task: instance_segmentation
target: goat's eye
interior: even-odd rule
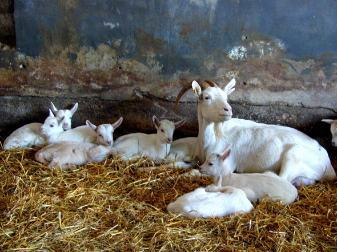
[[[54,127],[54,125],[52,124],[50,124],[50,127]]]
[[[213,166],[213,163],[209,162],[208,164],[209,166]]]
[[[162,132],[164,133],[164,130],[162,128],[161,131]]]
[[[210,100],[210,97],[209,96],[205,96],[204,99],[206,100]]]
[[[101,133],[100,135],[99,133],[99,137],[102,137]]]

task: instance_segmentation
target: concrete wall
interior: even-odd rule
[[[336,31],[337,15],[337,2],[333,0],[314,1],[290,0],[277,1],[261,0],[257,1],[243,0],[188,0],[184,1],[134,0],[124,1],[112,0],[57,0],[53,1],[33,0],[15,0],[15,19],[17,52],[3,54],[0,63],[0,99],[8,105],[0,109],[0,127],[3,135],[22,122],[32,120],[26,114],[33,113],[33,119],[40,120],[45,116],[49,100],[56,100],[61,106],[80,100],[80,114],[75,117],[75,124],[83,123],[84,119],[94,117],[99,123],[121,115],[126,117],[125,129],[149,129],[151,114],[178,119],[188,117],[188,123],[182,130],[186,133],[196,133],[195,100],[191,94],[185,96],[179,112],[173,110],[174,100],[181,87],[194,79],[211,79],[224,84],[234,76],[238,81],[237,90],[230,98],[236,116],[265,122],[285,124],[303,129],[312,134],[319,133],[322,124],[318,123],[321,118],[335,116],[337,109],[337,35]],[[18,107],[21,112],[17,118],[8,122]]]

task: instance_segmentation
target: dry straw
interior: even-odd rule
[[[265,200],[255,205],[255,209],[249,214],[210,219],[190,219],[168,213],[165,209],[168,203],[177,197],[198,187],[208,185],[211,181],[206,178],[182,176],[185,171],[164,168],[152,169],[146,171],[137,169],[154,165],[144,158],[132,163],[126,163],[120,160],[108,159],[104,163],[87,165],[71,171],[50,170],[45,166],[33,161],[34,150],[24,151],[0,152],[0,184],[1,188],[0,201],[0,250],[19,251],[39,250],[62,251],[95,251],[99,250],[122,251],[292,251],[330,251],[337,250],[337,183],[322,183],[299,189],[299,200],[289,206],[285,206]]]

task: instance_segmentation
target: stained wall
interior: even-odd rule
[[[319,123],[321,118],[335,116],[337,109],[337,2],[333,0],[314,1],[288,0],[278,1],[260,0],[256,1],[244,0],[188,0],[184,1],[136,0],[122,1],[112,0],[57,0],[53,1],[33,0],[15,0],[14,12],[16,49],[0,52],[0,100],[5,105],[0,108],[0,134],[5,135],[10,129],[30,120],[42,120],[47,114],[48,101],[53,100],[61,107],[80,100],[79,113],[74,119],[77,126],[89,118],[97,123],[115,119],[122,114],[125,118],[125,130],[151,130],[151,114],[177,119],[187,118],[188,122],[180,133],[195,134],[197,125],[195,107],[195,99],[190,92],[184,97],[178,111],[174,110],[174,99],[182,86],[187,85],[194,79],[212,79],[223,85],[235,76],[238,82],[236,90],[230,98],[235,116],[264,122],[284,124],[302,129],[312,134],[320,134],[320,129],[327,132],[328,128]]]

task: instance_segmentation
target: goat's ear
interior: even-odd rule
[[[88,120],[86,120],[86,125],[95,131],[97,127],[97,126],[92,123]]]
[[[121,125],[123,121],[123,117],[120,117],[116,122],[112,124],[113,129],[115,130],[117,128]]]
[[[222,160],[226,160],[229,156],[231,152],[231,150],[232,149],[228,148],[220,155],[220,157]]]
[[[237,81],[233,78],[224,88],[223,90],[228,94],[226,95],[228,95],[235,91],[235,87],[234,89],[236,82]]]
[[[49,117],[55,117],[55,116],[51,109],[49,109]]]
[[[195,95],[199,97],[201,95],[202,91],[201,87],[200,86],[197,81],[194,80],[192,83],[192,89]]]
[[[158,118],[154,115],[152,118],[153,123],[156,129],[158,129],[160,126],[160,122]]]
[[[78,107],[78,103],[75,103],[75,104],[71,109],[70,111],[72,115],[77,111]]]
[[[184,124],[185,124],[186,120],[184,119],[179,121],[174,123],[175,125],[175,129],[179,128],[180,127]]]
[[[54,104],[52,103],[54,102],[50,102],[51,104],[51,109],[55,114],[58,110]]]
[[[323,119],[320,121],[330,124],[331,124],[336,120],[328,119]]]

